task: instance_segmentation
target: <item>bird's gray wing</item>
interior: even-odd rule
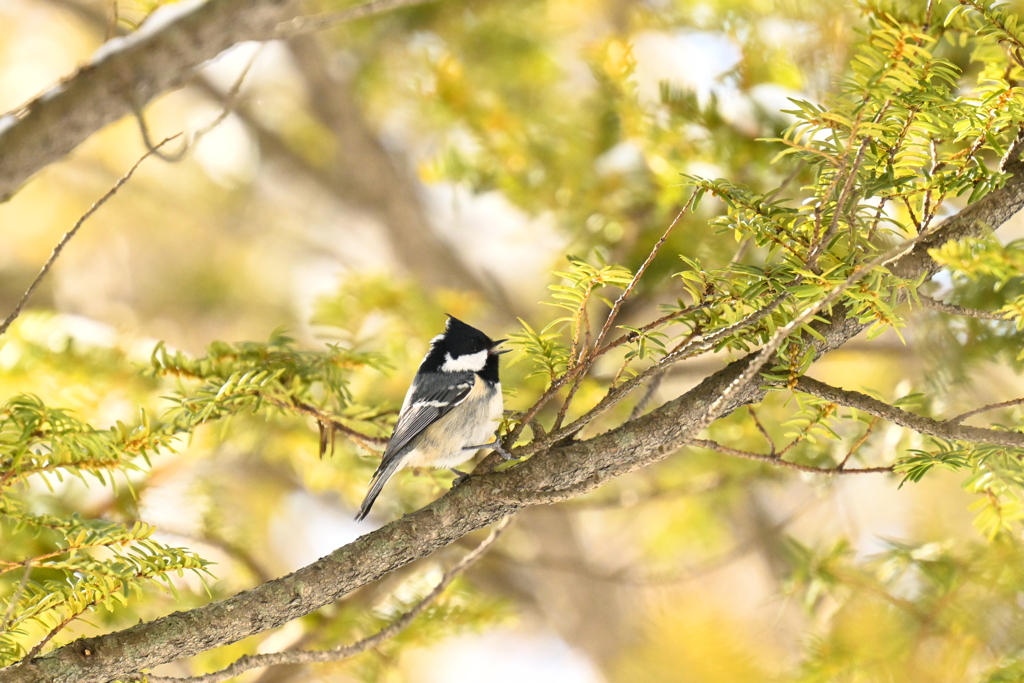
[[[424,373],[419,379],[418,386],[401,413],[393,433],[385,450],[382,462],[382,468],[392,459],[398,457],[414,439],[430,425],[442,417],[464,400],[469,394],[475,382],[474,373]]]
[[[372,477],[369,489],[355,518],[358,522],[365,518],[387,481],[401,466],[401,459],[411,442],[431,424],[442,417],[464,400],[469,394],[475,382],[474,373],[426,373],[418,377],[418,381],[411,390],[400,413],[396,427],[389,441],[380,465]]]

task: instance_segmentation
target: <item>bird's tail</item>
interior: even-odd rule
[[[355,518],[356,521],[361,521],[366,517],[375,501],[390,478],[400,467],[400,459],[396,458],[392,458],[387,462],[380,465],[372,477],[369,490],[365,497]]]

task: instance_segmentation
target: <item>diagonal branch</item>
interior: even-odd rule
[[[750,355],[713,374],[686,393],[643,416],[590,439],[554,445],[510,469],[473,477],[431,504],[362,537],[294,573],[232,597],[185,612],[176,613],[125,630],[77,641],[39,658],[0,669],[0,683],[100,683],[132,675],[136,671],[203,652],[279,626],[311,612],[389,573],[527,506],[561,501],[589,492],[605,482],[664,459],[695,438],[702,424],[763,399],[767,390],[753,382],[736,384],[752,360]],[[928,255],[928,249],[999,226],[1024,206],[1024,178],[1019,161],[1006,165],[1011,175],[1003,186],[949,219],[889,267],[905,278],[932,275],[939,267]],[[838,348],[869,326],[847,315],[844,306],[836,305],[829,319],[812,324],[822,338],[812,342],[816,357]],[[1022,149],[1018,143],[1012,151],[1014,161]],[[719,400],[731,386],[732,390],[724,400]]]
[[[351,644],[326,650],[301,650],[243,656],[230,665],[218,671],[194,677],[159,677],[146,674],[144,679],[149,683],[221,683],[252,669],[276,665],[332,662],[350,658],[376,647],[395,636],[406,628],[436,600],[458,576],[485,554],[507,526],[512,517],[506,517],[500,520],[490,535],[446,572],[436,586],[411,608],[385,627],[373,634]]]
[[[931,418],[916,415],[857,391],[841,389],[805,376],[797,380],[795,389],[841,405],[857,409],[919,432],[944,439],[993,444],[1017,448],[1024,448],[1024,433],[965,426],[953,420],[947,421],[938,421]]]
[[[139,109],[160,95],[183,85],[198,67],[239,42],[270,40],[288,32],[286,22],[300,16],[298,0],[209,0],[191,11],[173,10],[182,13],[167,24],[148,31],[145,23],[135,33],[115,38],[103,45],[91,61],[16,112],[0,118],[0,203],[9,200],[29,178],[48,165],[61,159],[95,132]],[[418,3],[413,0],[376,0],[319,18],[309,17],[320,29]],[[179,3],[187,10],[192,4]]]
[[[147,150],[124,175],[119,178],[109,190],[82,215],[56,245],[51,254],[12,311],[0,325],[0,335],[4,334],[10,326],[19,316],[30,298],[46,276],[66,246],[90,217],[119,191],[123,185],[129,181],[140,166],[147,158],[154,155],[166,161],[174,161],[160,150],[170,142],[185,135],[181,132],[168,136],[154,145],[148,134],[141,112],[137,112]],[[243,82],[253,63],[251,58],[226,96],[223,109],[216,118],[197,131],[185,141],[177,155],[178,159],[182,158],[199,139],[222,123],[231,112]]]
[[[925,295],[919,295],[919,299],[924,306],[933,310],[950,315],[983,319],[1004,321],[1008,320],[1006,315],[998,311],[991,311],[966,307],[955,304],[944,302]]]
[[[125,174],[120,177],[109,190],[88,209],[63,236],[54,248],[51,254],[11,312],[0,325],[0,335],[4,334],[10,326],[20,315],[28,301],[50,270],[66,246],[74,237],[85,222],[101,207],[117,193],[125,183],[129,181],[142,163],[153,154],[160,154],[159,150],[166,144],[182,135],[178,133],[164,139],[152,147],[134,163]]]
[[[960,414],[947,421],[952,424],[959,424],[968,418],[978,414],[1014,406],[1024,404],[1024,398],[1018,398],[986,405]]]

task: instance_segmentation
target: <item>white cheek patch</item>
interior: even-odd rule
[[[478,372],[484,369],[487,359],[488,351],[485,349],[475,353],[461,356],[457,359],[452,357],[450,353],[446,353],[442,370],[448,372]]]

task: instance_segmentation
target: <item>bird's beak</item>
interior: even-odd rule
[[[499,350],[495,348],[508,340],[506,339],[502,339],[494,342],[489,352],[490,354],[495,355],[501,355],[509,352],[513,349],[505,349]]]

